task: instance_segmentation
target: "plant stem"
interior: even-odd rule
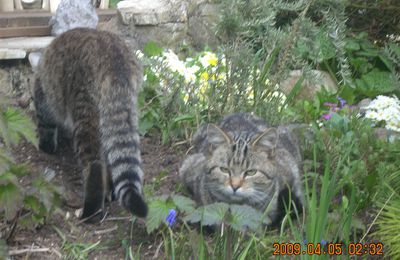
[[[173,236],[173,232],[172,232],[171,228],[168,228],[169,233],[171,242],[170,244],[171,246],[171,259],[174,260],[175,260],[175,245]]]
[[[226,231],[226,238],[227,236],[226,243],[226,260],[232,260],[232,236],[231,227],[229,226],[227,226]]]

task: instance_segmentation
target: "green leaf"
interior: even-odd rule
[[[146,117],[147,118],[141,118],[139,121],[139,125],[138,130],[140,134],[140,135],[144,136],[143,135],[147,134],[150,129],[154,126],[154,124],[153,120],[150,119]]]
[[[346,85],[345,85],[340,89],[339,96],[346,100],[349,104],[352,104],[354,101],[356,96],[355,95],[355,90],[352,88]]]
[[[13,219],[16,215],[18,211],[21,207],[22,197],[22,191],[14,184],[12,183],[8,183],[4,185],[0,185],[0,210],[5,212],[5,217],[8,221],[9,220]]]
[[[44,178],[40,177],[40,178],[35,179],[32,185],[35,189],[36,187],[35,195],[39,199],[40,203],[44,206],[47,212],[51,212],[54,208],[58,206],[60,202],[60,194],[62,193],[60,187],[58,187],[49,182],[47,182]]]
[[[147,45],[144,46],[144,50],[143,50],[146,55],[150,57],[153,56],[158,56],[162,54],[163,53],[163,49],[156,43],[151,41],[145,44]]]
[[[4,149],[0,148],[0,173],[4,172],[8,170],[10,165],[13,161],[11,157]]]
[[[173,201],[176,206],[179,210],[184,212],[186,213],[190,213],[194,211],[195,209],[196,203],[192,200],[190,198],[179,195],[173,195],[172,198]]]
[[[202,226],[203,225],[207,225],[210,226],[214,225],[218,225],[222,223],[229,208],[229,205],[224,203],[213,203],[215,204],[211,204],[200,207],[193,212],[187,216],[186,216],[184,220],[191,223],[196,223],[200,222]]]
[[[149,202],[149,211],[148,216],[146,220],[146,229],[148,234],[152,233],[155,230],[164,222],[169,212],[169,210],[175,207],[175,204],[170,200],[168,200],[166,196],[160,196],[162,197],[158,197],[153,200]]]
[[[16,176],[10,171],[5,172],[1,173],[0,174],[0,184],[5,184],[12,183],[16,185],[18,185],[18,181]]]
[[[37,141],[35,129],[35,126],[29,117],[28,117],[18,110],[12,108],[8,108],[3,114],[7,127],[8,134],[10,143],[15,144],[19,142],[21,136],[25,138],[28,141],[33,144],[37,147]]]
[[[356,41],[358,40],[348,39],[347,38],[346,42],[345,46],[344,46],[346,50],[352,51],[356,51],[361,49],[360,44]]]
[[[23,201],[26,208],[31,209],[35,212],[43,212],[43,206],[40,202],[37,197],[30,195],[26,196],[25,195],[24,201]]]
[[[327,60],[335,57],[336,51],[335,52],[335,47],[329,37],[325,30],[322,30],[318,33],[317,38],[317,42],[319,43],[320,53],[320,59],[325,60]]]
[[[191,114],[186,114],[178,116],[173,119],[173,122],[176,123],[183,121],[191,121],[195,119],[195,116]]]
[[[343,195],[342,198],[342,209],[345,210],[347,209],[349,204],[349,200],[348,200],[347,196]]]
[[[370,72],[362,76],[361,79],[357,79],[356,82],[359,91],[364,94],[370,97],[375,97],[376,95],[389,93],[393,91],[400,86],[396,86],[396,81],[393,77],[392,73],[387,72],[378,70],[379,69],[375,69]]]
[[[245,205],[231,205],[230,207],[230,211],[232,219],[231,219],[230,223],[232,227],[233,228],[238,231],[243,231],[247,229],[248,228],[252,230],[253,231],[259,231],[262,226],[263,214],[260,212],[249,206]]]
[[[0,111],[0,136],[4,142],[7,147],[11,146],[10,145],[10,141],[9,132],[7,128],[6,119],[4,115],[4,112]]]

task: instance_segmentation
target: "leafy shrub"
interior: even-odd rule
[[[341,85],[341,96],[352,102],[356,96],[358,101],[363,97],[373,97],[380,94],[399,93],[400,89],[398,70],[400,47],[394,41],[388,40],[386,44],[369,41],[367,33],[352,33],[346,22],[347,16],[346,8],[350,6],[354,7],[352,3],[344,1],[268,1],[254,0],[250,1],[238,0],[226,0],[222,1],[223,10],[218,28],[218,33],[222,38],[227,57],[235,57],[234,53],[240,53],[243,49],[247,50],[247,57],[240,55],[239,59],[248,60],[255,60],[259,56],[261,61],[269,59],[273,53],[277,51],[279,59],[275,60],[273,68],[268,75],[277,84],[285,78],[289,70],[300,69],[304,71],[305,76],[313,80],[306,71],[317,68],[327,71]],[[357,6],[362,9],[362,5]]]
[[[35,227],[44,223],[45,218],[54,211],[57,204],[58,204],[60,191],[44,178],[38,178],[33,181],[32,187],[28,188],[24,187],[20,181],[28,172],[26,165],[19,165],[15,163],[10,152],[11,146],[18,144],[22,137],[33,144],[37,147],[37,143],[34,125],[28,117],[24,115],[20,110],[13,108],[4,100],[0,105],[0,140],[6,145],[0,148],[0,219],[3,221],[19,220],[25,227]]]

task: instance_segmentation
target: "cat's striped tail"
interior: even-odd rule
[[[138,130],[138,118],[136,105],[137,85],[139,83],[123,77],[119,78],[113,78],[102,84],[111,84],[107,87],[103,87],[100,100],[100,124],[103,153],[105,158],[108,170],[111,174],[113,197],[118,200],[125,209],[140,217],[146,217],[148,209],[143,194],[142,188],[143,180],[143,173],[140,166],[141,161],[140,154],[140,140]]]

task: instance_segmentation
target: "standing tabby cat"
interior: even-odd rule
[[[110,188],[113,192],[113,197],[119,200],[123,207],[132,213],[142,217],[147,215],[147,206],[142,195],[142,183],[143,173],[140,167],[140,154],[137,112],[136,106],[138,89],[142,78],[142,72],[137,60],[129,51],[122,40],[113,34],[91,29],[78,28],[66,32],[55,39],[46,50],[38,65],[34,93],[35,106],[38,120],[39,146],[44,152],[53,153],[57,147],[57,135],[60,129],[64,129],[72,135],[75,152],[83,169],[85,184],[84,206],[82,218],[87,218],[103,209],[105,200]]]
[[[180,175],[189,190],[197,201],[202,204],[207,204],[215,202],[222,202],[236,204],[246,204],[262,211],[269,209],[268,214],[270,221],[276,223],[284,213],[284,202],[287,202],[290,189],[291,197],[298,210],[300,210],[302,198],[302,191],[300,177],[300,167],[301,157],[299,148],[289,131],[284,127],[270,128],[260,119],[249,114],[239,113],[225,117],[218,126],[211,124],[201,127],[194,136],[194,143],[197,153],[191,155],[185,159],[180,169]]]

